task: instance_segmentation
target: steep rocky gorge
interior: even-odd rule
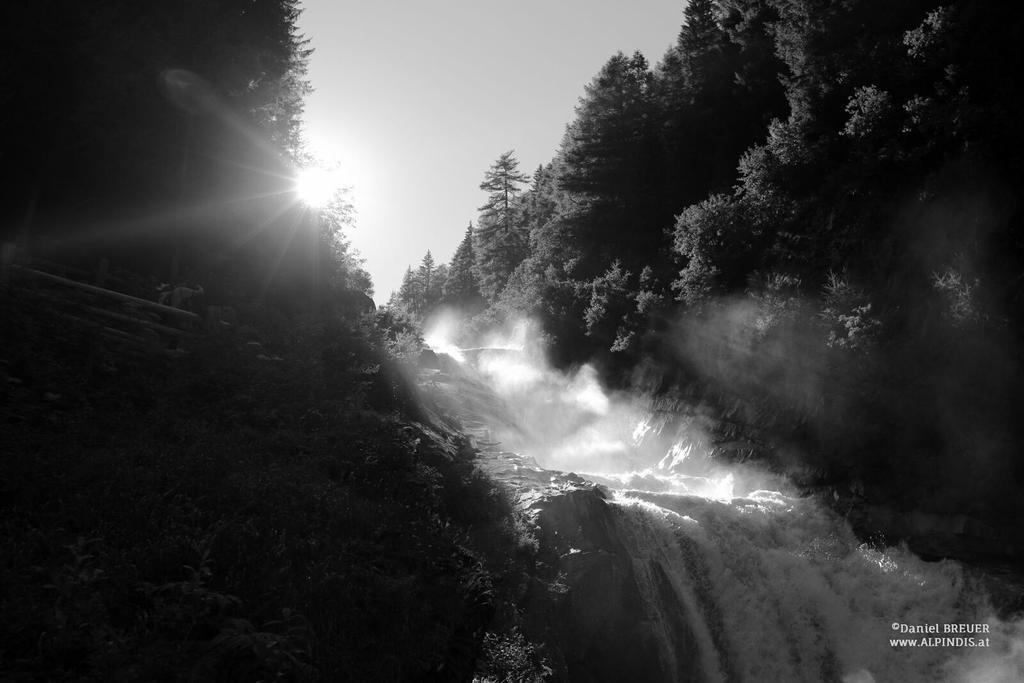
[[[694,408],[682,401],[637,402],[609,396],[586,371],[570,377],[553,374],[512,349],[474,350],[458,362],[444,356],[431,358],[423,382],[439,413],[457,419],[474,442],[486,471],[515,489],[520,506],[531,516],[539,544],[532,580],[519,603],[524,634],[542,646],[555,680],[735,681],[756,680],[824,681],[972,680],[980,671],[996,682],[1024,677],[1020,625],[1008,616],[1016,606],[1011,583],[954,562],[926,562],[907,549],[862,543],[848,521],[835,511],[859,494],[821,486],[817,493],[746,465],[720,465],[721,450],[742,448],[742,433],[722,441],[706,407]],[[990,640],[984,645],[917,648],[891,645],[894,624],[978,624]],[[905,524],[924,547],[960,547],[973,536],[971,521],[897,516],[892,525]]]

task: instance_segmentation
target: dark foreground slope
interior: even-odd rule
[[[336,320],[286,324],[267,313],[250,312],[235,331],[203,341],[183,356],[131,355],[63,324],[22,293],[0,297],[0,397],[0,678],[7,680],[469,680],[479,659],[496,667],[531,667],[531,650],[520,638],[486,631],[514,584],[516,558],[530,550],[505,497],[474,465],[471,450],[453,432],[419,421],[410,390],[377,344],[372,326]]]

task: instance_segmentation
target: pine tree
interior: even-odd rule
[[[518,161],[511,150],[500,156],[488,170],[479,188],[489,193],[486,203],[480,207],[481,214],[476,231],[476,270],[481,293],[490,301],[495,301],[515,268],[527,255],[528,247],[527,237],[522,226],[517,224],[519,204],[518,199],[522,190],[521,186],[529,178],[518,171]]]
[[[652,87],[653,76],[643,55],[637,52],[629,58],[619,52],[609,60],[589,85],[576,110],[576,119],[569,127],[562,144],[557,167],[557,186],[566,194],[559,217],[550,228],[550,233],[560,233],[561,247],[574,251],[576,277],[587,280],[604,272],[617,257],[628,267],[653,257],[661,246],[663,226],[671,220],[671,214],[663,211],[662,155],[656,122]]]
[[[436,264],[431,252],[428,250],[415,271],[410,265],[405,272],[400,289],[393,294],[389,302],[389,306],[400,310],[420,322],[442,303],[442,296],[448,277],[448,267],[444,264]]]
[[[712,0],[691,0],[684,10],[684,22],[676,42],[658,68],[657,87],[666,163],[667,184],[674,191],[669,200],[670,214],[675,215],[689,204],[701,200],[710,191],[726,189],[735,182],[735,158],[763,133],[763,126],[749,134],[740,121],[750,113],[746,101],[739,95],[735,81],[739,50],[719,23],[719,3]]]
[[[419,306],[422,299],[422,292],[419,281],[410,265],[405,272],[399,289],[392,293],[391,297],[388,303],[389,307],[400,310],[404,313],[415,316],[419,311]]]
[[[699,91],[708,85],[721,61],[720,57],[726,46],[724,31],[719,27],[716,17],[716,0],[689,0],[684,11],[684,22],[677,40],[678,50],[681,60],[684,77],[692,93]]]
[[[449,271],[449,266],[443,262],[435,266],[431,288],[427,293],[428,306],[431,310],[437,307],[443,303],[443,294],[448,277]]]
[[[421,297],[418,308],[422,314],[427,315],[441,302],[443,289],[447,278],[447,266],[443,264],[436,264],[431,252],[428,250],[421,262],[416,274],[420,289]]]
[[[483,298],[480,292],[475,270],[476,260],[474,246],[473,226],[470,224],[452,259],[443,290],[442,301],[469,312],[476,312],[483,307]]]
[[[435,263],[430,250],[428,250],[422,260],[417,272],[417,278],[420,284],[420,288],[426,299],[426,294],[431,291],[433,283],[433,279],[435,272]]]

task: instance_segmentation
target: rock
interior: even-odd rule
[[[607,491],[592,486],[544,496],[533,503],[542,556],[550,568],[551,581],[528,596],[522,607],[534,640],[545,643],[557,679],[575,681],[679,681],[702,680],[695,638],[689,625],[691,617],[672,584],[667,563],[644,553],[645,549],[629,545],[638,541],[622,508],[607,501]]]
[[[1019,554],[1019,550],[1005,531],[1000,531],[987,522],[965,514],[939,514],[918,510],[900,511],[886,505],[855,505],[850,508],[849,519],[860,537],[871,537],[880,533],[891,543],[904,540],[912,551],[926,558],[948,558],[973,563],[1001,556],[1015,556]]]

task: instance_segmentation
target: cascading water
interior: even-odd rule
[[[537,354],[511,343],[499,348],[454,351],[461,360],[460,378],[433,379],[436,394],[449,382],[445,405],[475,434],[484,459],[494,474],[519,488],[524,501],[547,500],[537,507],[562,524],[551,523],[550,543],[562,557],[564,573],[578,578],[576,601],[563,614],[584,623],[566,636],[567,647],[584,651],[567,655],[567,677],[580,680],[620,680],[627,674],[615,668],[617,659],[628,662],[629,680],[702,681],[838,681],[849,683],[896,681],[976,681],[990,683],[1024,680],[1024,622],[1000,620],[976,581],[955,561],[925,562],[904,548],[876,548],[858,541],[846,521],[814,499],[796,496],[779,477],[766,477],[751,468],[725,468],[708,459],[705,417],[654,414],[636,400],[604,392],[591,368],[567,376],[549,369]],[[603,486],[601,511],[557,498],[586,480]],[[622,652],[590,643],[611,643],[617,638],[631,645]],[[446,350],[442,340],[427,339],[437,351]],[[614,590],[615,581],[629,584],[629,591]]]
[[[712,650],[717,666],[703,668],[704,680],[801,681],[937,681],[941,680],[1022,681],[1021,625],[995,620],[982,595],[967,584],[962,568],[954,562],[926,563],[904,549],[874,549],[858,543],[846,525],[810,500],[795,499],[762,490],[725,503],[694,496],[632,492],[617,494],[617,502],[629,510],[627,517],[647,548],[655,544],[679,549],[678,559],[668,564],[681,595],[698,606],[696,631],[706,630],[702,651]],[[958,638],[927,647],[894,644],[894,640],[909,637],[901,629],[934,625],[937,630],[931,637]],[[945,634],[946,625],[960,625],[970,633]]]

